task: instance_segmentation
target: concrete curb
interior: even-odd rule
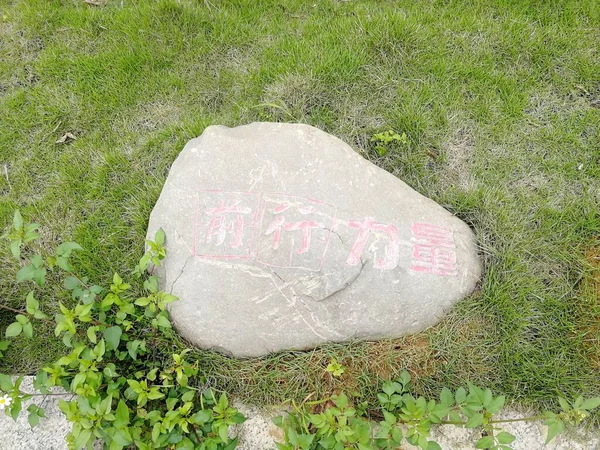
[[[36,402],[45,409],[47,419],[42,419],[37,427],[32,431],[27,421],[27,413],[22,413],[16,422],[7,416],[0,414],[0,450],[67,450],[65,438],[71,427],[58,408],[58,399],[71,399],[71,393],[62,395],[53,395],[44,398],[42,402]],[[575,430],[559,437],[547,446],[543,443],[548,429],[540,422],[514,422],[503,425],[503,429],[519,437],[512,445],[514,450],[600,450],[600,431]],[[240,441],[237,450],[276,450],[275,442],[282,439],[282,431],[272,423],[271,418],[281,413],[281,408],[260,409],[234,400],[234,405],[248,418],[246,422],[234,428],[233,433],[239,435]],[[469,430],[451,426],[442,426],[434,429],[431,438],[439,443],[444,450],[471,450],[480,436],[476,430]],[[526,411],[518,411],[509,408],[500,416],[509,420],[532,415]],[[25,377],[21,389],[25,392],[34,393],[33,377]],[[26,402],[22,405],[24,412],[31,402]],[[403,450],[414,450],[413,446],[404,446]],[[61,389],[55,389],[53,394],[61,394]]]

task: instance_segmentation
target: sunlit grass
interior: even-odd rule
[[[446,320],[422,334],[392,342],[333,345],[305,353],[286,353],[259,360],[234,360],[208,352],[195,352],[208,381],[239,396],[260,402],[325,394],[343,388],[371,400],[379,382],[407,367],[417,376],[416,388],[425,393],[473,380],[524,403],[547,402],[557,394],[600,394],[597,351],[600,315],[597,291],[582,282],[598,271],[588,258],[600,235],[600,108],[599,9],[595,1],[531,2],[442,1],[436,2],[328,1],[108,1],[105,7],[92,7],[80,1],[8,0],[0,5],[0,59],[0,225],[7,226],[15,208],[43,226],[42,244],[49,247],[70,238],[88,249],[77,260],[79,270],[100,284],[110,279],[115,270],[125,275],[141,255],[148,217],[172,162],[185,143],[210,124],[238,125],[254,121],[297,121],[314,125],[345,140],[364,156],[398,176],[466,221],[475,229],[486,271],[479,290],[456,307]],[[18,340],[1,363],[3,371],[30,372],[59,353],[47,329],[29,342]],[[13,308],[21,304],[27,287],[14,284],[15,268],[3,243],[0,255],[0,298]],[[390,129],[408,135],[409,145],[380,159],[368,141],[374,133]],[[48,311],[66,295],[57,279],[43,293]],[[342,378],[333,377],[324,370],[332,357],[347,368]],[[78,138],[67,144],[54,143],[68,131]],[[13,320],[10,314],[0,313],[2,327]]]

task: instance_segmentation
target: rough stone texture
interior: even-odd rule
[[[160,273],[164,288],[181,298],[169,308],[175,327],[189,341],[203,348],[212,348],[239,357],[251,357],[288,349],[306,349],[326,342],[396,337],[423,330],[439,321],[450,307],[474,289],[481,270],[473,235],[467,225],[433,201],[421,195],[400,180],[365,160],[339,139],[310,126],[297,124],[256,123],[231,129],[220,126],[209,126],[199,138],[190,140],[173,164],[162,192],[150,218],[148,234],[151,238],[160,226],[166,231],[168,254]]]
[[[65,396],[49,396],[39,405],[44,407],[47,415],[34,430],[30,430],[26,414],[22,414],[16,422],[0,412],[0,450],[68,450],[65,438],[72,426],[57,407],[59,398],[70,399],[70,395],[65,393]],[[600,434],[597,429],[593,431],[576,430],[558,437],[547,446],[543,444],[548,429],[540,422],[516,422],[503,425],[503,429],[519,437],[512,445],[514,450],[600,450]],[[235,427],[232,433],[240,438],[237,450],[276,450],[275,442],[281,442],[282,438],[281,430],[272,424],[272,417],[281,414],[282,408],[259,409],[234,400],[234,405],[247,417],[247,421]],[[433,428],[431,439],[437,441],[444,450],[472,450],[478,436],[476,430],[466,430],[451,426],[444,426]],[[532,415],[530,412],[518,412],[514,410],[505,410],[502,418],[512,419]],[[33,377],[25,377],[21,390],[27,392],[36,392],[33,388]],[[25,411],[30,402],[25,402],[23,407]],[[414,448],[406,445],[406,450]],[[57,389],[55,393],[62,392]],[[102,448],[98,444],[96,448]]]
[[[239,436],[239,442],[236,450],[276,450],[276,446],[275,442],[283,442],[283,431],[272,423],[273,417],[282,414],[281,409],[273,408],[269,410],[259,408],[235,401],[234,405],[247,419],[243,424],[235,426],[231,434]]]

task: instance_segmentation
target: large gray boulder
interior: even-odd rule
[[[314,127],[300,124],[256,123],[235,128],[209,126],[201,136],[188,142],[173,164],[157,204],[150,217],[148,236],[152,237],[160,226],[166,231],[168,253],[160,272],[163,288],[181,298],[170,306],[171,319],[179,333],[192,343],[239,357],[252,357],[289,349],[305,349],[329,342],[397,337],[423,330],[439,321],[455,302],[472,292],[480,276],[481,269],[473,234],[465,223],[397,178],[362,158],[342,141]]]

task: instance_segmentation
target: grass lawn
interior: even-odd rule
[[[326,395],[339,388],[371,401],[380,382],[407,368],[415,375],[417,392],[435,393],[444,385],[455,388],[469,380],[487,386],[517,402],[545,407],[558,395],[600,395],[600,4],[596,0],[514,1],[208,0],[108,0],[98,7],[76,0],[1,0],[0,5],[0,228],[7,228],[17,207],[27,219],[42,224],[42,245],[52,248],[63,240],[76,240],[87,250],[76,257],[77,270],[98,283],[107,283],[115,270],[125,276],[142,255],[147,220],[171,164],[185,143],[212,123],[234,126],[255,121],[305,122],[342,138],[367,158],[396,175],[470,224],[476,232],[486,270],[479,289],[438,325],[417,335],[393,341],[328,346],[305,353],[286,353],[255,360],[234,360],[209,352],[195,351],[205,377],[218,387],[257,403]],[[33,340],[18,338],[0,363],[0,371],[30,373],[62,351],[62,344],[53,344],[52,329],[41,328]],[[5,241],[0,244],[0,302],[15,308],[22,306],[28,286],[14,283],[16,268]],[[373,134],[389,129],[408,135],[409,146],[379,158],[369,140]],[[49,313],[69,299],[59,280],[51,277],[40,300]],[[333,379],[324,369],[334,357],[346,368],[342,377]],[[0,312],[0,331],[13,320],[13,313]],[[78,139],[64,143],[55,143],[68,131]],[[164,347],[183,345],[175,339]]]

